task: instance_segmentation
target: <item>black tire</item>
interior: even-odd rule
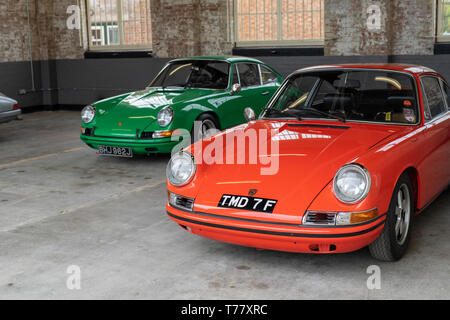
[[[219,130],[219,126],[215,117],[209,114],[201,114],[195,121],[201,122],[203,127],[203,123],[208,123],[209,129],[215,129]],[[199,133],[200,132],[195,132],[197,128],[196,128],[195,124],[194,124],[191,131],[191,137],[192,143],[196,142],[196,141],[200,140]]]
[[[380,235],[373,243],[369,245],[369,251],[374,258],[384,261],[397,261],[405,254],[410,240],[415,212],[414,200],[414,194],[410,179],[407,173],[404,173],[399,179],[394,190],[387,215],[385,227]],[[401,208],[398,208],[399,198],[406,197],[406,189],[409,193],[409,220],[400,224],[403,229],[407,228],[403,234],[396,231],[396,227],[399,215],[402,216],[407,216],[403,214]],[[405,204],[408,202],[405,198],[404,200]]]

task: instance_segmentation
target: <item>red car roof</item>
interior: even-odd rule
[[[432,73],[443,77],[434,70],[430,68],[418,65],[408,64],[384,63],[365,63],[361,64],[344,64],[326,65],[322,65],[303,68],[295,71],[298,72],[311,71],[321,69],[341,69],[345,68],[354,69],[376,69],[385,70],[400,71],[407,72],[419,76],[423,74],[428,74]]]

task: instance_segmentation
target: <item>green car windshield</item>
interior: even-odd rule
[[[195,88],[216,89],[225,89],[228,87],[229,73],[229,63],[221,61],[189,60],[171,62],[171,63],[160,73],[150,85],[150,87],[160,87],[164,88],[169,87]]]
[[[377,122],[399,124],[414,124],[418,122],[419,112],[414,81],[412,76],[402,73],[379,70],[342,70],[335,70],[300,73],[291,77],[282,88],[280,92],[264,113],[263,118],[272,118],[295,117],[299,119],[306,118],[328,118],[344,121],[354,121]]]

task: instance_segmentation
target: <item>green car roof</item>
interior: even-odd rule
[[[196,60],[214,60],[230,62],[230,63],[237,62],[246,62],[263,63],[262,61],[253,58],[241,56],[234,56],[231,55],[227,56],[196,56],[183,58],[179,58],[171,60],[171,62],[174,61]]]

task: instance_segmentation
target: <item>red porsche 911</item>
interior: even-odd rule
[[[306,253],[341,253],[353,251],[368,246],[373,257],[386,261],[395,261],[403,256],[408,246],[415,215],[421,213],[450,183],[450,89],[445,79],[435,71],[422,66],[389,64],[319,66],[302,69],[291,74],[277,91],[259,118],[196,143],[172,156],[167,168],[169,201],[166,208],[169,217],[186,230],[194,234],[225,242],[264,249]],[[206,161],[203,154],[212,150],[216,161]],[[244,161],[226,161],[248,152]],[[261,171],[271,163],[276,165],[267,172]],[[271,145],[270,150],[261,147],[265,141]],[[224,159],[218,159],[217,154],[224,154]],[[243,150],[244,141],[251,141]]]

